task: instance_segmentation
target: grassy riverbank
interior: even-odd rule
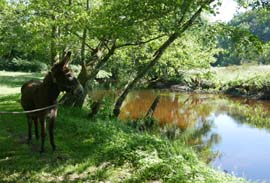
[[[236,178],[222,172],[215,171],[200,160],[192,148],[188,147],[180,140],[171,141],[161,135],[148,132],[141,132],[117,120],[100,115],[98,119],[87,119],[87,114],[86,109],[83,110],[71,108],[65,108],[60,106],[59,114],[55,131],[58,150],[53,154],[46,138],[46,152],[43,156],[39,154],[39,142],[35,141],[30,145],[26,144],[26,136],[27,128],[25,116],[19,115],[10,115],[0,116],[0,182],[97,182],[101,181],[120,182],[152,182],[156,181],[163,182],[244,182],[243,180]],[[0,111],[16,111],[21,110],[19,102],[19,87],[24,80],[31,78],[39,78],[41,75],[29,74],[21,75],[12,79],[9,78],[17,73],[8,72],[0,72]],[[6,88],[5,92],[2,88]]]
[[[242,65],[240,66],[218,67],[214,67],[209,70],[190,70],[184,74],[184,82],[179,85],[184,85],[197,92],[201,92],[218,93],[216,92],[231,94],[231,95],[240,96],[256,99],[263,99],[270,100],[270,84],[269,80],[270,74],[270,65],[261,65],[257,66],[251,65]]]
[[[214,79],[222,83],[222,84],[226,84],[233,81],[249,79],[253,78],[255,76],[266,75],[270,74],[270,65],[261,65],[257,66],[249,65],[244,65],[240,66],[236,66],[220,67],[214,67],[210,70],[213,72]]]

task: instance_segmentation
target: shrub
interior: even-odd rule
[[[14,58],[10,61],[5,60],[1,60],[0,65],[0,70],[12,71],[16,71],[33,72],[38,72],[42,71],[47,70],[47,65],[45,63],[41,63],[41,62],[35,60],[31,61],[26,60],[19,58]]]
[[[72,71],[77,75],[78,75],[81,69],[81,66],[79,65],[70,64],[69,66]]]

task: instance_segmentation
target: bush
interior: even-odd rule
[[[19,58],[13,58],[11,61],[3,60],[0,62],[0,70],[12,71],[16,71],[33,72],[38,72],[42,71],[47,70],[47,65],[45,63],[41,63],[41,62],[35,60],[31,61],[26,60]]]
[[[70,64],[69,67],[77,76],[79,74],[81,70],[81,66],[79,65]]]

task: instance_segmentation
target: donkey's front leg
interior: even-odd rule
[[[43,117],[38,120],[40,120],[41,130],[41,148],[40,152],[43,153],[45,150],[44,146],[46,133],[46,127],[45,118]]]
[[[35,133],[35,134],[37,141],[39,139],[38,126],[38,119],[36,116],[34,119]]]
[[[56,148],[54,140],[54,130],[55,122],[55,118],[53,118],[55,117],[51,118],[49,125],[49,131],[50,139],[50,143],[54,152],[56,149]]]
[[[28,116],[27,118],[28,122],[28,137],[27,141],[30,145],[30,143],[32,139],[32,121],[31,117]]]

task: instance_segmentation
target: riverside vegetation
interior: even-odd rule
[[[170,84],[170,81],[166,81],[163,83],[169,83],[168,85],[164,84],[165,88],[170,88],[173,90],[188,91],[192,91],[200,93],[224,93],[229,94],[235,96],[241,96],[254,99],[269,100],[270,98],[270,85],[269,81],[270,71],[270,67],[267,65],[256,66],[252,65],[242,65],[241,66],[213,67],[209,69],[201,70],[193,70],[183,73],[179,80],[175,80]]]
[[[154,181],[169,182],[245,182],[244,179],[237,178],[223,172],[214,170],[197,157],[198,156],[192,148],[185,144],[182,138],[170,140],[165,136],[160,133],[156,133],[149,131],[141,131],[106,115],[106,109],[99,113],[95,119],[87,119],[87,108],[80,109],[64,107],[60,106],[59,116],[56,123],[55,139],[58,144],[59,148],[54,154],[49,149],[46,154],[42,156],[38,153],[39,149],[39,142],[33,141],[31,145],[26,144],[27,125],[24,115],[0,115],[0,182],[82,182],[86,181],[95,182],[101,181],[122,182],[150,182]],[[40,74],[35,74],[19,73],[21,80],[10,80],[8,83],[3,76],[11,76],[17,74],[12,72],[1,72],[1,80],[0,89],[5,88],[6,93],[1,93],[0,108],[1,111],[16,111],[21,110],[19,102],[19,83],[25,79],[34,78],[40,78]],[[46,146],[49,146],[47,139]],[[14,94],[9,94],[11,90]]]

